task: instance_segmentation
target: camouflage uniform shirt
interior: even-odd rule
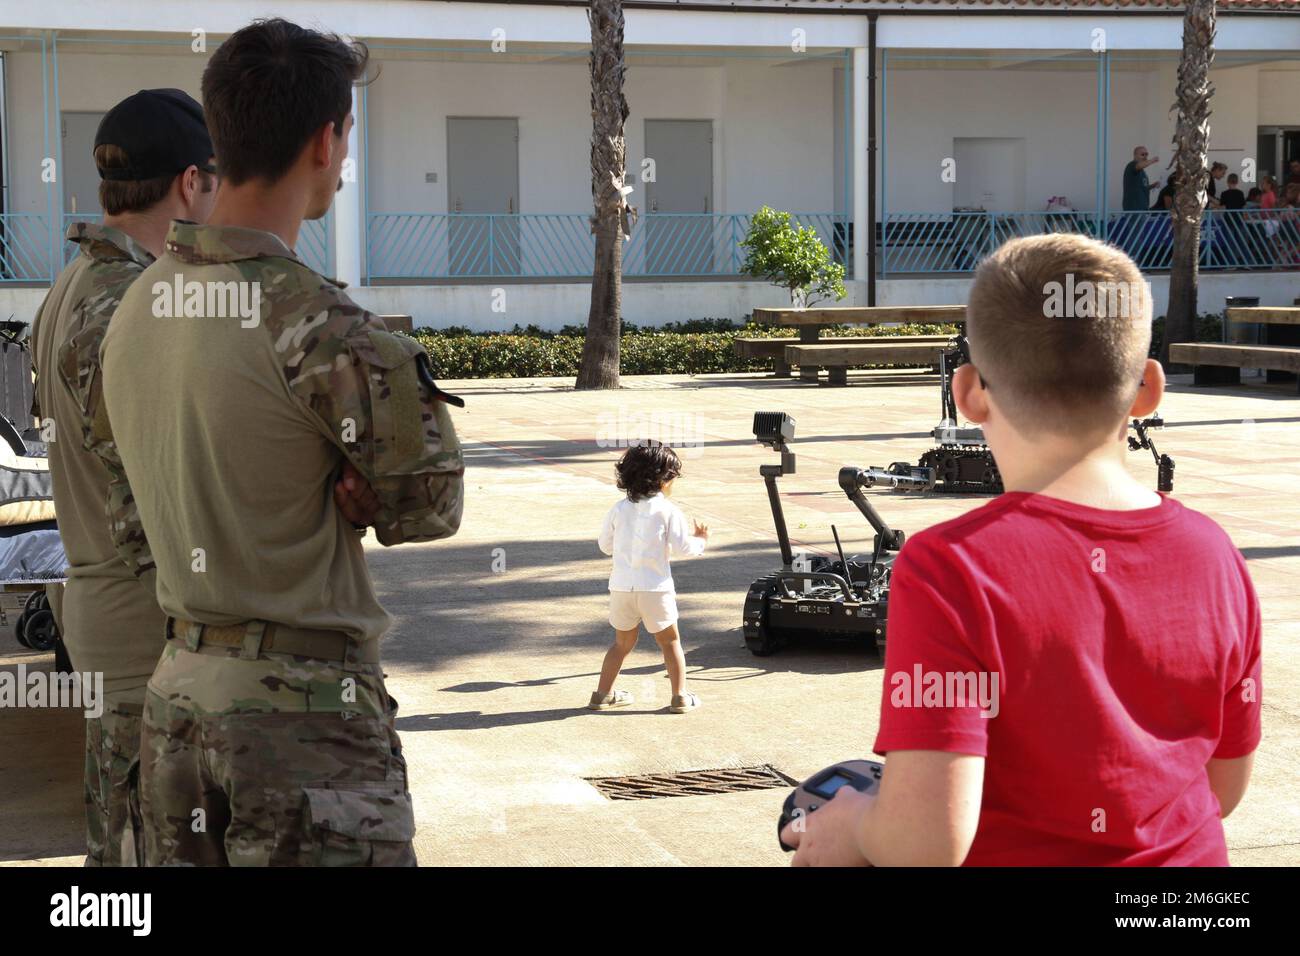
[[[378,493],[383,506],[374,526],[381,544],[430,540],[454,534],[460,522],[463,464],[449,414],[416,374],[419,343],[386,330],[378,319],[350,300],[338,285],[306,268],[277,236],[259,230],[189,224],[173,221],[164,253],[127,292],[103,343],[104,389],[113,440],[129,475],[158,570],[158,601],[167,615],[219,626],[261,619],[295,627],[345,631],[355,642],[378,638],[389,621],[373,591],[359,537],[334,505],[333,488],[344,460],[350,460]]]
[[[64,270],[37,313],[32,329],[33,351],[38,372],[37,403],[43,419],[43,433],[50,435],[49,456],[58,525],[70,568],[63,612],[68,650],[78,669],[104,672],[107,692],[136,690],[140,699],[163,645],[163,619],[152,592],[152,579],[135,580],[153,566],[131,494],[113,444],[94,437],[93,419],[102,413],[99,368],[99,346],[121,297],[155,257],[121,230],[82,221],[70,226],[66,237],[80,246],[79,254]]]

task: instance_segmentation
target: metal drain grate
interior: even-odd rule
[[[706,795],[790,787],[796,785],[796,781],[769,765],[618,777],[586,778],[597,790],[610,800],[633,800],[696,795]]]

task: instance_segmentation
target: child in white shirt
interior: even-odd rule
[[[603,553],[614,556],[610,581],[610,622],[615,630],[615,641],[605,655],[597,691],[592,694],[588,709],[601,710],[633,703],[630,693],[612,688],[625,659],[639,638],[639,625],[643,622],[661,648],[671,686],[670,712],[683,713],[701,706],[699,697],[684,690],[684,657],[676,624],[678,616],[669,555],[695,556],[703,553],[709,529],[696,521],[688,534],[686,517],[668,498],[682,465],[673,449],[656,443],[631,447],[616,464],[617,486],[628,494],[608,511],[597,542]]]

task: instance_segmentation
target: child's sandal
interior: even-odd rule
[[[672,713],[684,713],[690,710],[696,709],[701,706],[701,702],[699,698],[696,694],[688,692],[682,695],[673,697],[669,708]]]
[[[593,692],[588,706],[588,710],[603,710],[632,704],[633,699],[630,693],[623,690],[615,690],[603,696],[598,692]]]

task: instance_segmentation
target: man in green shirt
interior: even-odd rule
[[[1142,211],[1148,209],[1150,201],[1150,190],[1159,186],[1160,181],[1150,182],[1145,169],[1157,163],[1159,158],[1150,156],[1146,147],[1138,145],[1133,152],[1133,158],[1126,166],[1123,173],[1123,210],[1128,211]]]
[[[60,274],[33,321],[32,340],[37,370],[37,404],[40,417],[53,424],[49,461],[59,530],[69,565],[62,610],[63,640],[77,669],[104,675],[106,702],[101,717],[87,719],[85,774],[87,865],[130,865],[140,862],[141,828],[133,818],[144,688],[162,650],[164,619],[153,594],[152,559],[124,482],[111,443],[90,443],[90,409],[96,401],[99,343],[124,292],[161,251],[172,218],[204,220],[213,206],[216,186],[213,151],[199,104],[181,90],[160,89],[138,91],[107,112],[97,132],[93,153],[101,179],[99,197],[105,213],[102,223],[75,222],[66,236],[80,247],[77,255]],[[116,490],[112,507],[119,533],[119,553],[105,510],[111,488]]]
[[[158,569],[157,599],[167,618],[168,642],[148,687],[144,717],[140,790],[150,863],[215,865],[414,864],[414,820],[406,771],[379,660],[378,641],[389,620],[376,598],[356,528],[335,505],[332,489],[346,466],[374,488],[376,537],[384,546],[454,535],[461,517],[463,462],[446,404],[456,400],[436,388],[418,342],[395,334],[293,254],[303,219],[325,216],[338,185],[351,125],[352,85],[365,74],[365,47],[273,19],[237,31],[214,54],[203,76],[204,107],[224,178],[209,224],[172,223],[163,254],[125,295],[103,345],[104,391],[109,420]]]

